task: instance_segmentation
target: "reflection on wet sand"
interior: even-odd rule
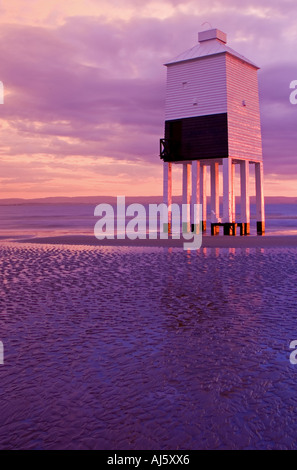
[[[0,249],[1,297],[1,336],[5,349],[5,364],[0,369],[0,401],[1,411],[0,448],[5,449],[194,449],[233,448],[288,449],[296,447],[295,438],[296,402],[295,398],[296,370],[289,362],[289,342],[297,337],[296,294],[297,249],[205,248],[192,252],[169,248],[144,248],[3,244]]]

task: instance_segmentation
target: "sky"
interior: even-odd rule
[[[296,45],[297,41],[297,0],[167,0],[163,1],[137,0],[53,0],[49,2],[33,0],[0,0],[0,79],[4,85],[4,103],[0,107],[0,198],[20,197],[25,198],[56,196],[123,195],[130,196],[162,195],[162,163],[159,157],[159,139],[163,136],[166,74],[165,62],[196,44],[198,31],[214,27],[227,33],[228,45],[260,66],[259,82],[265,185],[265,196],[297,196],[296,186],[297,154],[296,145],[297,125],[297,105],[290,104],[290,82],[297,79]],[[175,169],[174,192],[180,193],[180,172]]]

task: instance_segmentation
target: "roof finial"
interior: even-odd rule
[[[201,24],[202,27],[207,24],[211,27],[209,28],[212,29],[213,28],[210,22],[207,21]]]

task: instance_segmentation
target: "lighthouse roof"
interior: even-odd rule
[[[211,30],[200,32],[198,35],[198,44],[175,57],[175,58],[165,63],[165,66],[181,62],[198,59],[209,56],[214,55],[220,54],[227,53],[238,58],[243,61],[253,66],[258,69],[259,67],[247,58],[240,54],[230,47],[226,45],[227,39],[226,34],[221,31],[217,29],[211,29]]]

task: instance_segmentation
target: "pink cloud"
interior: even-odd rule
[[[106,22],[102,17],[71,17],[61,26],[50,28],[19,25],[3,25],[1,29],[0,54],[2,80],[8,93],[5,103],[1,108],[1,117],[9,126],[0,152],[6,155],[49,154],[58,160],[69,155],[97,158],[100,172],[100,157],[110,157],[119,162],[125,160],[158,163],[158,141],[163,132],[165,88],[165,69],[162,64],[167,60],[193,45],[197,39],[197,33],[206,17],[179,13],[164,20],[136,17],[129,21]],[[287,27],[287,18],[280,15],[273,18],[268,22],[267,18],[239,9],[237,0],[224,3],[225,13],[213,11],[209,16],[209,21],[229,33],[230,45],[260,65],[265,64],[259,74],[265,167],[265,173],[289,174],[296,170],[295,130],[297,108],[289,104],[289,82],[297,77],[297,67],[288,60],[289,52],[285,46],[287,56],[273,55],[269,52],[278,47]],[[291,2],[261,1],[260,6],[283,12],[297,13],[296,2]],[[249,6],[259,7],[259,2],[250,2]],[[171,1],[176,7],[181,1]],[[238,39],[247,36],[249,41]],[[38,176],[32,174],[32,182]],[[131,5],[139,4],[136,0]],[[210,2],[214,7],[217,2]]]

